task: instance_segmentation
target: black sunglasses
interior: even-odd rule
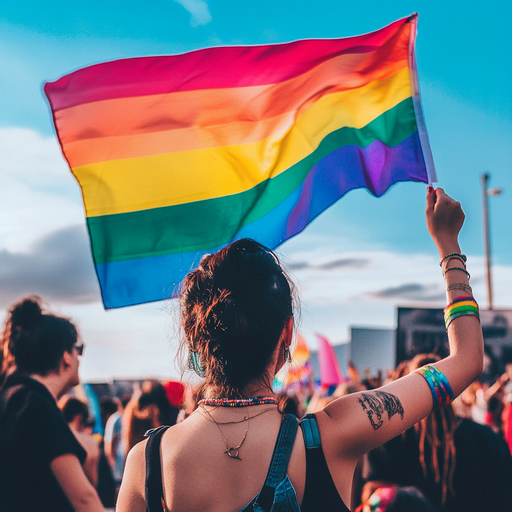
[[[83,355],[85,346],[84,343],[79,343],[81,344],[77,344],[72,348],[76,349],[78,356],[82,356]]]

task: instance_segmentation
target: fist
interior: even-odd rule
[[[447,195],[442,188],[433,189],[429,186],[427,197],[426,218],[427,228],[434,241],[440,250],[443,246],[448,250],[456,244],[458,244],[457,238],[465,219],[460,203],[454,200]]]

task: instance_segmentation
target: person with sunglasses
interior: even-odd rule
[[[15,510],[20,512],[36,510],[101,512],[103,508],[95,489],[86,476],[82,467],[87,454],[71,431],[57,405],[57,400],[79,382],[78,370],[84,345],[78,341],[78,331],[70,320],[43,311],[41,298],[34,296],[23,299],[12,306],[8,314],[0,341],[0,345],[3,349],[3,377],[0,387],[0,510]]]

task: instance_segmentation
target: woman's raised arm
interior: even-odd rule
[[[356,393],[334,401],[317,415],[323,445],[330,450],[334,457],[349,461],[356,461],[361,455],[401,433],[425,417],[433,410],[434,400],[439,404],[445,403],[462,392],[471,382],[481,374],[483,367],[483,338],[477,308],[473,302],[468,280],[469,275],[465,269],[465,257],[459,252],[458,235],[464,221],[464,214],[459,203],[448,197],[441,188],[435,189],[429,188],[426,213],[427,227],[438,249],[446,282],[448,306],[445,312],[450,350],[450,355],[421,373],[413,373],[375,390]]]

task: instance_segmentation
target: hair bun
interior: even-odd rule
[[[11,320],[13,327],[29,328],[38,323],[42,315],[41,300],[38,296],[32,296],[21,301],[14,306],[11,310]]]
[[[208,329],[212,334],[217,329],[226,330],[226,329],[232,321],[232,313],[231,308],[234,304],[234,299],[232,291],[226,288],[217,290],[220,292],[216,298],[212,302],[207,309],[204,316],[205,325],[208,325]]]
[[[222,288],[224,289],[220,290],[219,289],[220,293],[217,298],[216,302],[219,304],[223,304],[230,303],[234,300],[233,294],[234,295],[232,290],[226,288]]]

